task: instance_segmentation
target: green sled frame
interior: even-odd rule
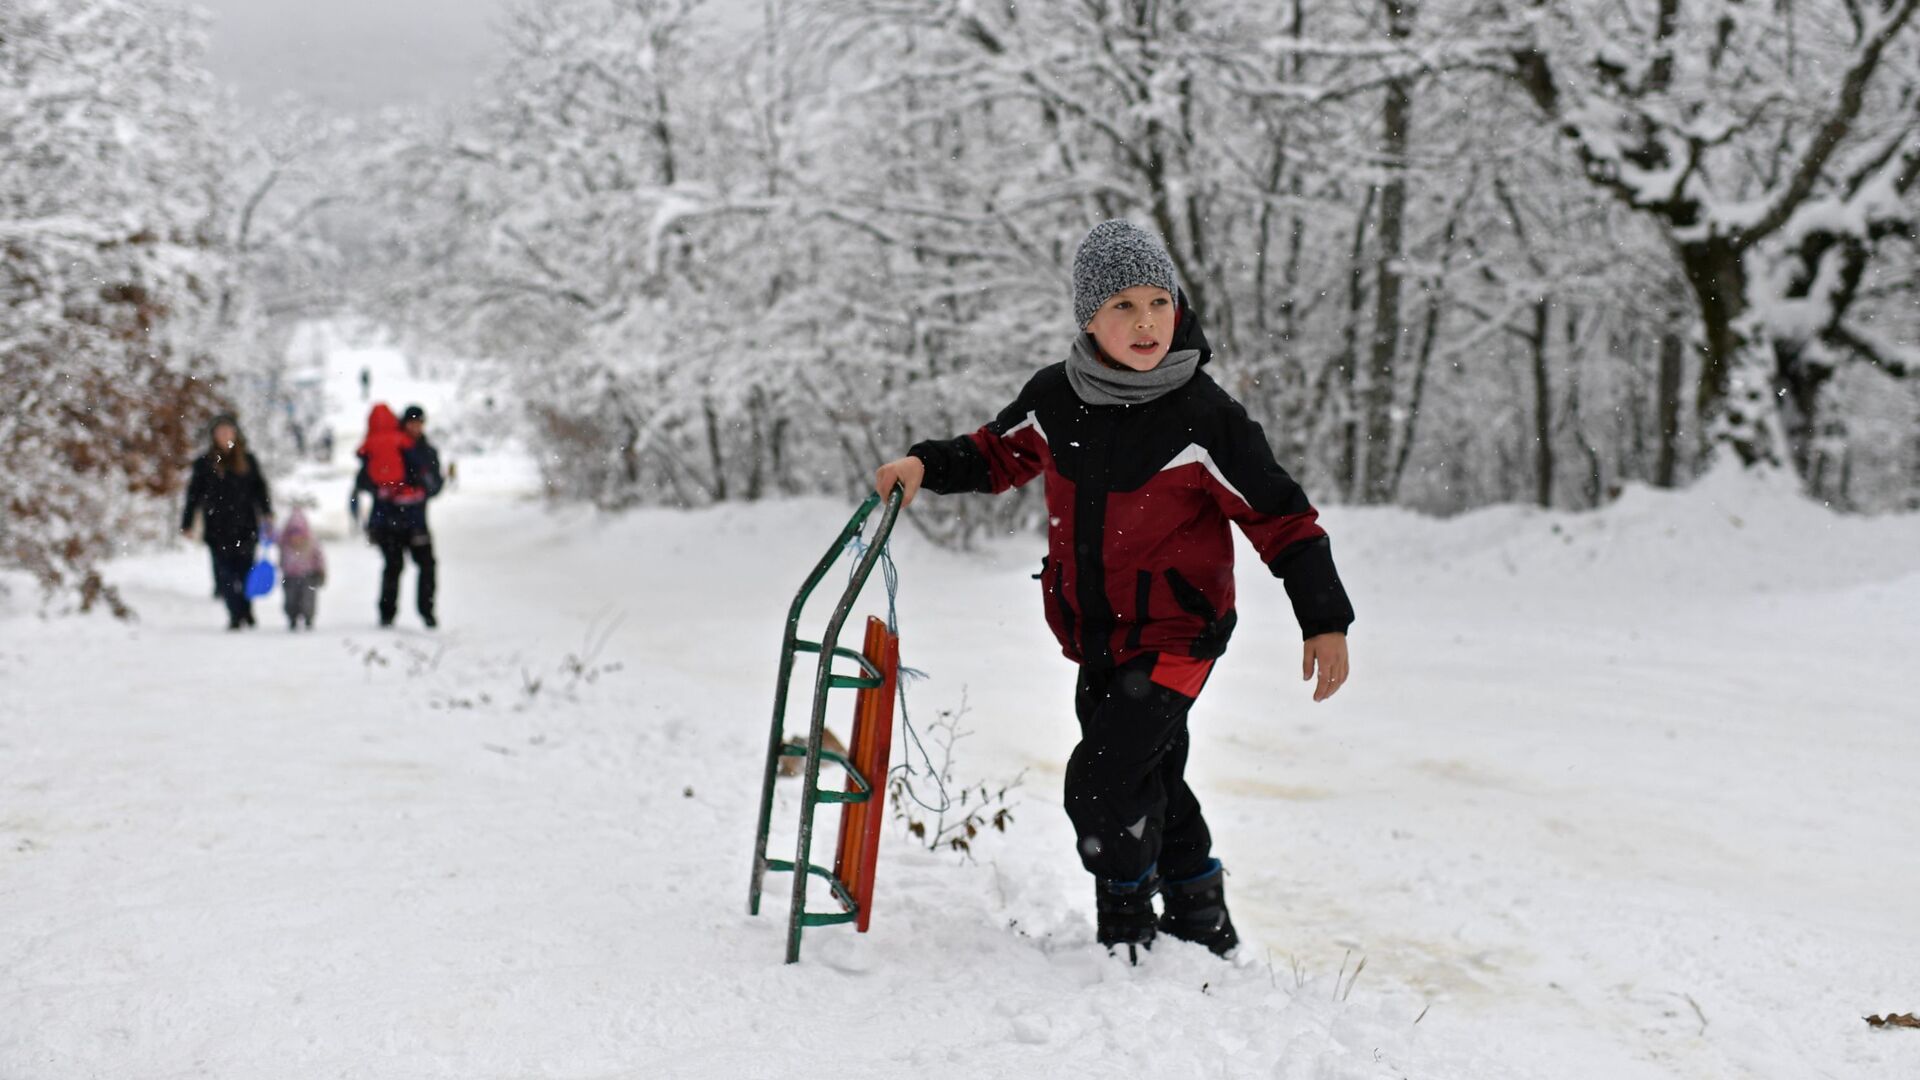
[[[893,672],[884,672],[862,653],[838,645],[840,634],[854,604],[880,558],[899,513],[903,494],[897,486],[886,500],[875,535],[861,557],[819,641],[806,641],[797,636],[801,613],[809,597],[875,509],[882,505],[879,494],[869,495],[856,510],[825,555],[818,561],[790,605],[782,642],[756,834],[748,908],[749,915],[758,916],[767,870],[793,873],[786,956],[787,964],[799,961],[802,933],[806,927],[860,922],[865,929],[860,902],[840,874],[809,860],[815,812],[820,803],[866,803],[873,799],[885,776],[864,776],[848,756],[822,747],[829,692],[836,689],[877,689],[891,682]],[[796,852],[792,861],[767,857],[778,764],[786,756],[804,757],[802,796]],[[786,745],[783,735],[788,692],[797,654],[814,653],[820,656],[805,747]],[[834,912],[808,912],[806,905],[809,880],[823,878],[842,910]],[[819,789],[819,775],[823,759],[844,768],[853,789],[841,791]],[[861,667],[858,676],[833,672],[835,657],[853,661]]]

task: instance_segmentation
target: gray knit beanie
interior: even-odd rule
[[[1125,220],[1115,219],[1102,222],[1093,227],[1077,249],[1073,265],[1073,298],[1076,326],[1083,329],[1105,301],[1126,288],[1143,285],[1156,286],[1176,294],[1175,270],[1171,259],[1157,237]]]

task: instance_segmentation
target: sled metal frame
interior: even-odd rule
[[[793,888],[789,915],[786,963],[798,962],[802,932],[807,927],[857,922],[861,907],[846,883],[833,871],[809,861],[815,811],[820,803],[865,803],[873,798],[877,777],[864,777],[847,755],[822,748],[828,693],[835,689],[878,689],[888,682],[878,665],[861,653],[838,645],[839,636],[853,606],[881,555],[901,508],[903,489],[897,485],[888,497],[874,537],[857,564],[819,641],[806,641],[797,636],[801,612],[811,594],[881,501],[877,493],[865,498],[829,549],[814,567],[790,605],[782,643],[760,803],[748,907],[749,915],[758,915],[767,870],[793,873]],[[781,757],[804,757],[801,811],[795,857],[791,861],[767,857],[776,779]],[[820,657],[812,699],[810,726],[805,746],[787,746],[783,739],[788,690],[797,654],[814,653]],[[836,912],[808,912],[805,905],[810,877],[822,877],[843,910]],[[822,759],[844,768],[854,790],[823,790],[818,786]],[[834,658],[850,659],[860,665],[860,675],[838,674],[832,670]]]

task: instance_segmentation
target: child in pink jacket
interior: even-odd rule
[[[326,567],[324,553],[301,509],[293,509],[280,535],[284,604],[290,630],[298,630],[302,624],[311,631],[317,603],[317,591],[324,585]]]

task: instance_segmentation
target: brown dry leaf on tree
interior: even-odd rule
[[[1870,1025],[1876,1027],[1897,1027],[1920,1028],[1920,1018],[1910,1012],[1903,1014],[1889,1014],[1885,1016],[1874,1015],[1863,1018]]]

